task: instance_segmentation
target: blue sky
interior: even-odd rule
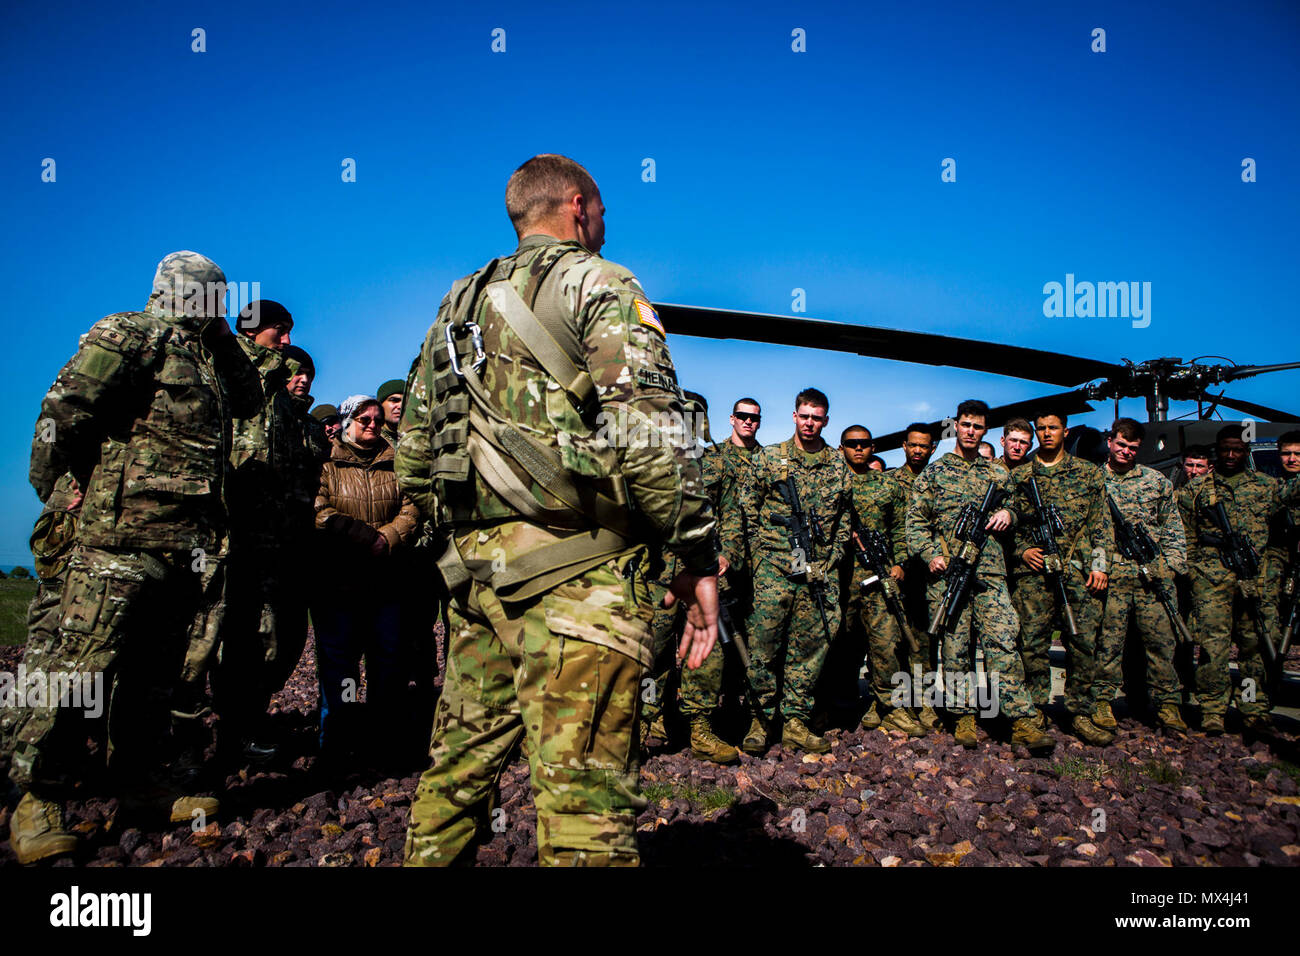
[[[1300,201],[1300,14],[1294,4],[990,3],[877,4],[756,3],[735,9],[705,5],[497,4],[483,13],[422,5],[131,4],[87,10],[83,3],[9,3],[1,42],[0,277],[12,295],[0,379],[9,413],[0,430],[0,566],[29,562],[25,541],[40,506],[25,477],[39,401],[84,331],[103,314],[142,307],[156,261],[173,249],[197,249],[295,313],[294,341],[316,357],[316,399],[331,402],[404,374],[449,283],[515,244],[501,199],[510,170],[536,152],[563,152],[587,165],[608,205],[606,256],[631,267],[655,300],[790,314],[793,288],[805,289],[808,317],[967,336],[1108,359],[1223,354],[1243,363],[1300,360],[1294,281]],[[680,378],[720,407],[747,393],[765,404],[764,442],[788,438],[792,394],[813,383],[831,395],[831,432],[858,421],[880,432],[948,412],[966,396],[999,404],[1057,390],[1026,380],[806,350],[672,337]],[[1082,280],[1151,282],[1151,325],[1138,330],[1123,318],[1044,318],[1042,285],[1070,273]],[[1285,408],[1298,406],[1299,371],[1234,384],[1229,395]],[[1257,183],[1241,182],[1242,158],[1257,161]],[[957,182],[941,183],[941,160],[956,159]],[[193,28],[206,30],[206,53],[191,52]],[[356,160],[356,183],[341,181],[343,159]],[[493,29],[505,29],[506,52],[491,52]],[[1096,27],[1106,30],[1106,52],[1090,50]],[[791,50],[793,29],[805,30],[806,53]],[[55,159],[55,182],[41,182],[44,158]],[[642,181],[644,158],[655,159],[656,181]],[[1109,405],[1084,421],[1107,424]],[[1121,410],[1145,417],[1137,400]]]

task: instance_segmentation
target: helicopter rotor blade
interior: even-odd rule
[[[989,430],[1001,426],[1011,419],[1018,417],[1026,417],[1045,408],[1059,409],[1065,415],[1081,414],[1095,410],[1088,400],[1086,390],[1074,390],[1003,405],[991,409],[986,417],[986,423]],[[905,435],[905,431],[897,431],[874,438],[875,453],[901,448]],[[929,423],[931,434],[940,435],[946,418]]]
[[[1121,374],[1124,366],[1060,353],[970,339],[805,318],[662,303],[653,304],[669,333],[707,338],[732,339],[833,350],[873,357],[936,366],[946,366],[992,373],[1051,384],[1073,386],[1093,379]]]
[[[1232,398],[1222,395],[1203,394],[1203,400],[1210,402],[1245,413],[1259,420],[1274,422],[1300,422],[1300,415],[1261,405],[1251,402]]]
[[[1225,370],[1222,375],[1222,382],[1228,382],[1235,381],[1240,379],[1270,372],[1300,369],[1300,362],[1268,365],[1233,366]]]

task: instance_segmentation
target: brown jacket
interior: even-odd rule
[[[319,489],[314,503],[316,528],[324,532],[333,543],[354,554],[367,553],[376,537],[381,535],[387,540],[390,553],[413,543],[419,524],[418,512],[414,504],[400,493],[394,471],[394,450],[386,442],[368,463],[352,446],[336,438],[332,443],[330,456],[321,469]]]

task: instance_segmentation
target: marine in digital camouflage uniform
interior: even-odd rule
[[[1202,710],[1202,729],[1211,734],[1223,732],[1223,719],[1232,696],[1229,669],[1230,646],[1234,641],[1238,648],[1238,670],[1243,683],[1236,702],[1248,729],[1267,729],[1271,709],[1260,644],[1245,595],[1258,596],[1259,623],[1277,646],[1279,635],[1276,603],[1268,597],[1276,592],[1269,579],[1269,562],[1263,559],[1272,520],[1288,504],[1283,485],[1275,479],[1247,468],[1248,447],[1241,439],[1241,426],[1227,426],[1218,434],[1215,471],[1195,479],[1186,486],[1188,542],[1191,580],[1193,635],[1203,650],[1196,674],[1198,699]],[[1245,536],[1261,557],[1261,571],[1253,580],[1241,581],[1224,564],[1219,547],[1211,542],[1220,534],[1210,515],[1216,501],[1223,503],[1233,530]]]
[[[928,632],[929,621],[928,570],[924,562],[910,552],[904,565],[904,577],[902,585],[904,607],[918,647],[908,658],[908,671],[914,674],[918,667],[923,674],[933,672],[937,665],[937,650]],[[928,424],[916,422],[908,426],[904,438],[905,461],[903,465],[885,474],[899,485],[910,504],[916,479],[928,464],[933,454],[935,443]],[[927,705],[921,709],[920,720],[928,731],[940,730],[941,724],[934,708]],[[878,717],[872,709],[864,718],[864,726],[871,729]]]
[[[1109,714],[1110,696],[1102,696],[1105,688],[1095,683],[1097,633],[1101,622],[1102,597],[1088,586],[1090,581],[1104,589],[1108,560],[1115,547],[1109,510],[1105,501],[1105,479],[1098,466],[1069,454],[1060,444],[1067,433],[1062,415],[1049,414],[1037,416],[1040,448],[1035,458],[1011,473],[1012,503],[1018,515],[1014,540],[1016,555],[1010,571],[1016,582],[1011,593],[1019,621],[1019,641],[1027,685],[1035,705],[1040,708],[1048,704],[1052,690],[1049,655],[1053,625],[1059,620],[1066,651],[1065,707],[1073,715],[1091,718],[1100,709]],[[1056,505],[1064,529],[1056,534],[1067,597],[1077,626],[1078,637],[1069,636],[1059,593],[1042,572],[1025,563],[1025,551],[1039,547],[1032,535],[1034,517],[1027,482],[1034,477],[1045,506]],[[1045,426],[1056,427],[1059,455],[1049,466],[1044,460],[1050,449]]]
[[[945,708],[959,718],[954,737],[966,747],[976,747],[974,673],[971,649],[972,622],[983,648],[985,675],[990,680],[996,675],[995,710],[1015,722],[1014,740],[1025,740],[1032,748],[1051,747],[1027,725],[1039,717],[1026,688],[1023,665],[1016,643],[1019,622],[1005,586],[1006,568],[1003,552],[995,534],[989,534],[976,567],[972,591],[955,623],[950,621],[943,633],[941,647]],[[959,449],[931,462],[918,477],[907,509],[906,536],[908,551],[927,564],[932,617],[944,595],[946,563],[959,546],[953,536],[963,506],[979,507],[991,481],[1005,491],[1009,482],[1005,472],[978,454],[976,448],[986,429],[987,405],[972,399],[959,406],[955,424]],[[1006,502],[990,516],[991,530],[1000,530],[1000,524],[1015,528],[1016,514]]]
[[[899,705],[897,715],[892,700],[895,674],[908,669],[909,651],[898,623],[890,612],[878,583],[863,590],[860,584],[870,572],[854,558],[854,544],[850,541],[849,554],[845,559],[851,568],[844,602],[848,609],[847,626],[857,630],[865,640],[870,670],[871,691],[887,725],[918,737],[925,732],[914,718],[909,708],[926,706],[920,699]],[[887,537],[891,551],[891,564],[901,575],[907,558],[906,529],[907,495],[901,483],[870,469],[852,476],[853,511],[854,525],[861,534],[869,530],[881,532]]]
[[[71,472],[85,496],[60,608],[59,669],[91,681],[98,674],[112,693],[108,714],[109,766],[120,788],[135,788],[158,779],[170,711],[177,734],[189,733],[202,717],[201,688],[215,644],[222,599],[228,531],[222,483],[230,446],[230,416],[249,414],[262,396],[257,376],[222,318],[225,275],[213,262],[195,253],[180,251],[161,260],[145,311],[111,314],[94,325],[45,397],[32,446],[30,482],[44,501],[61,477]],[[81,761],[84,740],[73,744],[62,730],[69,708],[59,708],[44,735],[19,741],[10,770],[11,780],[27,793],[14,816],[10,838],[21,861],[70,850],[56,802],[67,782],[60,770]]]
[[[797,436],[764,448],[751,459],[740,488],[737,508],[723,517],[722,552],[727,555],[739,553],[748,537],[752,566],[753,607],[745,623],[751,662],[749,678],[755,698],[755,720],[742,746],[751,752],[761,751],[779,716],[785,724],[782,743],[802,749],[824,752],[830,745],[809,730],[815,690],[830,643],[835,639],[840,620],[838,569],[848,540],[852,491],[848,468],[839,452],[819,437],[828,409],[824,395],[809,388],[796,401]],[[792,476],[804,511],[819,518],[824,539],[814,542],[814,554],[796,553],[790,540],[791,509],[777,488]],[[822,582],[825,620],[818,608],[810,578]],[[820,418],[814,435],[805,435],[802,415]],[[796,440],[799,435],[808,447],[821,446],[815,451],[804,451]]]
[[[1131,618],[1145,648],[1145,670],[1151,699],[1157,707],[1160,723],[1172,730],[1186,731],[1180,714],[1181,686],[1173,662],[1178,640],[1164,607],[1140,582],[1136,566],[1116,549],[1110,556],[1108,586],[1103,603],[1103,621],[1097,644],[1095,680],[1097,700],[1110,700],[1117,695],[1123,678],[1122,659]],[[1134,460],[1145,433],[1140,424],[1131,419],[1119,419],[1111,436],[1109,460],[1103,469],[1107,492],[1123,517],[1134,527],[1140,524],[1146,529],[1162,556],[1147,569],[1176,605],[1175,574],[1186,574],[1187,544],[1171,481],[1159,472]]]
[[[451,591],[448,668],[436,713],[431,766],[421,777],[412,806],[406,851],[407,865],[446,865],[459,859],[488,817],[503,763],[526,734],[537,814],[540,864],[637,864],[635,816],[645,805],[638,789],[637,726],[641,680],[651,664],[650,589],[644,566],[651,541],[659,541],[696,575],[674,586],[702,596],[703,610],[693,604],[686,637],[693,667],[709,649],[717,571],[712,514],[696,462],[690,457],[681,400],[662,327],[633,274],[595,254],[603,242],[603,208],[596,185],[579,165],[561,157],[541,156],[519,167],[507,188],[507,207],[522,239],[516,252],[452,287],[409,378],[396,466],[403,489],[450,534],[451,546],[439,561]],[[508,284],[569,346],[574,376],[562,385],[539,367],[546,365],[503,317],[518,308],[502,285],[480,284],[491,277]],[[514,429],[537,442],[525,459],[560,457],[565,473],[540,481],[513,456],[483,449]],[[459,319],[468,314],[482,331],[482,362],[466,350],[460,378],[451,366],[444,329]],[[625,535],[591,520],[620,522],[608,505],[621,489],[646,529]],[[464,415],[473,408],[469,472],[460,470]],[[580,514],[556,498],[574,480],[588,505]]]

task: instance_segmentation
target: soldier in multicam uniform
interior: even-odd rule
[[[1117,697],[1122,679],[1122,658],[1132,616],[1145,648],[1146,674],[1159,725],[1170,733],[1185,734],[1188,729],[1180,713],[1181,686],[1173,665],[1177,641],[1172,623],[1160,602],[1140,582],[1136,566],[1116,549],[1111,556],[1107,591],[1103,603],[1102,626],[1098,636],[1094,679],[1096,699],[1105,701]],[[1186,574],[1187,549],[1183,525],[1174,499],[1172,483],[1157,470],[1135,462],[1146,432],[1142,425],[1129,417],[1116,420],[1108,442],[1109,456],[1104,469],[1107,492],[1124,519],[1134,526],[1141,524],[1150,534],[1162,557],[1148,569],[1159,587],[1174,596],[1174,574]]]
[[[1287,622],[1283,615],[1289,613],[1289,602],[1293,599],[1286,591],[1288,574],[1300,560],[1300,504],[1291,501],[1278,515],[1271,529],[1269,546],[1266,556],[1269,566],[1270,584],[1270,593],[1276,595],[1280,628],[1285,628]],[[1289,431],[1278,437],[1277,446],[1282,473],[1281,477],[1284,482],[1300,478],[1300,431]],[[1296,628],[1300,630],[1300,621],[1295,621]]]
[[[1062,622],[1062,638],[1067,646],[1065,706],[1073,716],[1071,727],[1078,737],[1097,746],[1112,742],[1116,725],[1108,698],[1095,683],[1096,643],[1107,579],[1108,556],[1115,551],[1113,528],[1105,497],[1105,478],[1098,467],[1063,450],[1068,431],[1066,413],[1048,410],[1034,418],[1040,447],[1033,461],[1012,474],[1013,506],[1017,511],[1012,597],[1019,621],[1019,641],[1028,689],[1046,727],[1046,716],[1041,710],[1049,703],[1051,691],[1049,653],[1054,620],[1066,618],[1059,592],[1046,578],[1044,551],[1032,536],[1034,513],[1029,493],[1029,479],[1035,479],[1045,507],[1056,506],[1063,528],[1056,534],[1066,595],[1077,626],[1077,636],[1071,636]]]
[[[65,474],[56,483],[37,520],[29,542],[38,581],[37,590],[29,606],[27,620],[27,641],[24,647],[21,667],[26,674],[46,674],[59,669],[59,611],[70,558],[75,545],[77,521],[82,497],[76,481],[71,474]],[[47,732],[55,717],[57,705],[47,701],[46,705],[6,706],[0,701],[0,753],[12,753],[19,740],[37,740]],[[88,736],[84,728],[70,729],[73,722],[69,719],[69,735],[75,734],[83,739]]]
[[[1244,536],[1261,556],[1268,540],[1270,524],[1288,503],[1278,480],[1245,467],[1249,450],[1240,425],[1228,425],[1217,434],[1215,471],[1194,479],[1186,488],[1187,511],[1185,516],[1191,574],[1192,632],[1203,650],[1196,676],[1202,730],[1209,735],[1223,734],[1225,715],[1232,693],[1229,671],[1230,645],[1235,641],[1238,647],[1238,670],[1244,682],[1237,701],[1247,731],[1265,732],[1271,729],[1270,706],[1260,644],[1249,609],[1253,595],[1260,617],[1258,623],[1277,645],[1279,633],[1276,602],[1270,598],[1269,561],[1261,560],[1259,573],[1253,580],[1239,580],[1225,564],[1216,543],[1220,531],[1210,516],[1217,501],[1224,505],[1232,530]]]
[[[818,389],[804,389],[796,398],[794,417],[796,432],[791,439],[764,448],[751,459],[740,489],[739,506],[723,519],[722,554],[740,555],[747,535],[752,556],[753,608],[744,626],[750,640],[750,684],[755,696],[753,722],[741,745],[749,753],[762,753],[778,716],[783,718],[783,746],[815,752],[828,752],[830,743],[807,727],[814,704],[813,696],[829,645],[840,620],[838,569],[848,538],[852,492],[848,469],[841,455],[820,437],[828,419],[828,399]],[[825,540],[813,542],[815,554],[805,554],[790,541],[791,506],[777,488],[792,477],[806,515],[819,517]],[[824,600],[824,619],[815,599],[815,589],[820,589]]]
[[[1052,750],[1056,741],[1039,726],[1038,714],[1026,689],[1023,666],[1016,644],[1019,622],[1006,589],[1003,550],[992,534],[983,547],[972,591],[955,625],[944,629],[942,647],[944,694],[948,711],[959,717],[953,737],[968,749],[978,745],[975,711],[968,689],[972,679],[970,639],[972,621],[983,647],[985,674],[996,679],[996,703],[999,713],[1013,720],[1013,742],[1025,745],[1032,753]],[[956,449],[929,465],[916,480],[905,518],[908,551],[928,565],[931,607],[936,610],[945,590],[943,577],[956,546],[951,537],[964,505],[979,505],[991,481],[1006,491],[1009,480],[994,464],[978,454],[977,447],[987,429],[988,406],[980,400],[966,400],[959,405],[955,419]],[[991,514],[985,529],[995,533],[1012,527],[1016,519],[1014,512],[1005,506]]]
[[[854,558],[855,544],[849,541],[840,581],[842,602],[846,610],[844,629],[837,643],[854,651],[843,670],[856,681],[864,649],[869,663],[871,699],[869,714],[884,713],[873,725],[915,737],[924,736],[927,731],[907,705],[891,705],[895,674],[908,668],[908,654],[898,622],[890,612],[879,585],[864,589],[859,585],[869,572]],[[864,426],[850,426],[841,435],[841,450],[852,475],[852,527],[861,534],[876,530],[888,538],[892,559],[891,577],[902,583],[907,552],[905,530],[907,495],[900,483],[869,467],[871,436]],[[922,699],[912,702],[930,708]]]
[[[659,319],[632,273],[597,256],[604,239],[603,204],[597,187],[583,167],[564,157],[543,154],[515,170],[506,191],[506,206],[521,240],[518,250],[453,285],[409,377],[396,466],[403,487],[425,513],[436,517],[450,544],[438,562],[452,594],[447,672],[435,719],[431,768],[422,775],[412,807],[406,850],[407,865],[450,865],[471,844],[508,756],[526,733],[537,814],[540,864],[637,864],[635,818],[645,804],[638,791],[637,725],[640,683],[651,662],[649,586],[644,567],[651,542],[661,542],[685,567],[670,589],[688,608],[680,652],[691,668],[700,666],[716,639],[717,565],[712,514],[687,438],[676,377]]]
[[[922,674],[932,673],[937,665],[935,649],[928,633],[929,619],[928,573],[927,564],[907,550],[902,587],[905,611],[918,647],[908,660],[908,671],[914,675],[919,669]],[[903,448],[905,459],[904,465],[886,474],[904,490],[907,503],[911,502],[916,480],[930,461],[937,446],[929,424],[914,421],[905,429]],[[934,707],[927,701],[916,716],[926,732],[938,732],[942,727],[942,723]],[[881,718],[875,700],[861,720],[865,729],[874,729],[880,725]]]
[[[403,380],[394,379],[385,382],[381,385],[376,393],[376,398],[379,400],[384,417],[384,426],[381,433],[383,438],[396,448],[398,440],[398,427],[401,421],[405,384]]]
[[[186,657],[199,630],[215,645],[215,622],[222,597],[227,520],[223,499],[224,466],[228,456],[231,415],[248,415],[262,398],[257,377],[224,321],[225,276],[213,262],[193,252],[177,252],[161,260],[145,311],[113,314],[95,324],[44,399],[32,449],[30,482],[45,501],[63,475],[71,472],[85,496],[61,603],[58,668],[87,680],[99,675],[112,690],[109,712],[109,766],[122,796],[149,801],[177,794],[159,768],[171,703],[174,724],[200,716],[194,692],[210,661]],[[9,775],[24,794],[11,822],[11,846],[23,863],[72,851],[76,837],[64,830],[58,799],[66,790],[65,768],[78,764],[85,742],[70,739],[65,728],[79,717],[61,706],[43,735],[19,741]],[[172,819],[190,820],[191,811],[216,812],[217,800],[184,795],[171,802]]]

